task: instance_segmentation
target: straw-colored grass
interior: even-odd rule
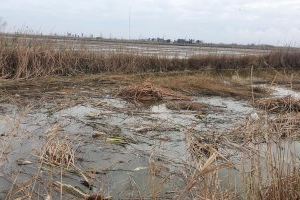
[[[145,83],[131,85],[122,89],[121,90],[118,95],[119,96],[125,99],[126,99],[137,102],[155,102],[163,100],[186,100],[190,99],[190,98],[179,93],[166,88],[159,87],[149,82],[143,82]]]
[[[221,76],[206,72],[207,73],[182,74],[175,75],[171,76],[161,76],[153,77],[149,78],[152,82],[159,86],[171,89],[175,91],[179,91],[183,93],[196,96],[200,94],[205,95],[211,95],[237,98],[248,99],[252,98],[252,93],[256,97],[263,97],[269,94],[264,90],[256,90],[252,91],[252,88],[248,84],[251,82],[241,84],[230,78]]]
[[[143,52],[130,53],[123,51],[113,52],[102,52],[90,50],[83,45],[73,44],[61,41],[58,43],[49,42],[48,40],[43,41],[42,39],[7,38],[1,36],[0,41],[0,77],[7,78],[30,78],[50,76],[68,76],[82,74],[91,74],[108,72],[111,73],[135,73],[158,72],[211,69],[219,70],[228,69],[234,69],[249,68],[253,66],[257,68],[265,67],[290,68],[299,68],[300,57],[300,53],[296,51],[285,51],[272,53],[268,55],[253,56],[253,55],[234,56],[214,55],[206,55],[196,56],[189,58],[185,58],[167,57],[155,55],[143,55]]]
[[[299,112],[300,110],[300,100],[298,99],[296,99],[290,96],[286,96],[288,97],[279,98],[275,98],[261,99],[257,100],[254,104],[256,107],[260,108],[269,112],[277,113],[290,112]]]
[[[275,119],[271,119],[267,117],[260,116],[261,119],[257,121],[249,120],[247,125],[227,133],[201,135],[190,131],[186,134],[190,150],[197,168],[193,170],[189,177],[187,186],[182,192],[180,197],[187,195],[201,199],[240,199],[263,200],[269,200],[274,199],[279,200],[300,198],[300,174],[299,167],[300,161],[297,155],[297,143],[291,141],[295,135],[300,136],[299,125],[294,126],[291,122],[299,119],[298,115],[290,115],[279,116]],[[221,188],[223,184],[227,184],[225,188]]]

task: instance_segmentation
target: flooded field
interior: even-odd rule
[[[271,118],[276,118],[277,114],[266,115],[266,111],[255,106],[250,100],[220,95],[194,94],[184,98],[189,100],[166,100],[165,95],[170,95],[170,90],[160,89],[162,99],[145,103],[137,100],[142,93],[137,93],[134,102],[118,95],[123,85],[116,85],[115,79],[105,81],[95,78],[91,83],[84,85],[70,84],[61,80],[57,85],[45,88],[32,87],[30,83],[20,89],[2,85],[3,91],[7,88],[11,88],[7,99],[2,97],[0,125],[0,199],[26,199],[30,198],[51,199],[75,199],[97,199],[95,195],[99,195],[99,199],[193,199],[202,195],[200,191],[194,191],[200,176],[204,176],[207,181],[218,175],[220,182],[213,192],[224,191],[223,195],[232,195],[243,199],[241,183],[243,181],[238,174],[242,167],[252,169],[249,159],[242,166],[241,161],[245,157],[244,153],[272,151],[274,155],[281,155],[269,146],[270,142],[265,137],[251,135],[256,142],[249,143],[246,136],[239,134],[239,126],[246,134],[250,126],[259,132],[261,127],[254,123],[261,122],[267,123]],[[292,97],[299,100],[299,93],[284,86],[274,86],[264,84],[256,86],[271,93],[263,99]],[[299,144],[294,142],[290,143],[284,142],[282,147],[289,153],[298,154]],[[220,170],[209,169],[207,165],[219,166]],[[155,97],[153,86],[149,97]],[[294,146],[293,151],[286,150]],[[292,127],[294,132],[299,129]],[[233,84],[228,81],[223,84]],[[200,170],[200,175],[195,174]]]
[[[93,51],[108,52],[106,53],[112,52],[116,52],[137,53],[143,55],[161,56],[168,57],[188,58],[192,56],[207,55],[234,55],[238,56],[249,55],[259,55],[268,54],[271,50],[252,49],[232,48],[210,47],[201,47],[185,45],[175,45],[153,44],[126,43],[108,42],[83,42],[83,44],[74,45],[81,49],[81,45],[85,45],[86,48]]]
[[[34,40],[38,41],[40,40],[49,44],[55,44],[59,49],[63,49],[67,47],[71,47],[80,50],[85,49],[89,51],[99,52],[108,54],[113,53],[119,53],[134,54],[154,56],[173,58],[189,58],[193,56],[219,55],[240,56],[246,56],[257,55],[255,56],[265,55],[271,52],[271,49],[239,48],[212,47],[191,45],[185,44],[181,45],[171,44],[157,44],[133,42],[104,41],[88,40],[80,40],[59,39],[55,39],[37,38]]]

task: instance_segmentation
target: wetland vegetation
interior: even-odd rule
[[[238,55],[208,54],[179,57],[172,55],[145,54],[141,51],[129,52],[121,48],[110,51],[95,51],[82,44],[59,41],[39,40],[32,38],[8,38],[2,37],[0,43],[0,199],[90,199],[226,199],[300,199],[299,145],[300,127],[300,83],[299,78],[300,52],[295,49],[282,48],[265,53]]]

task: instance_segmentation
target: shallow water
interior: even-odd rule
[[[269,52],[268,50],[248,49],[234,48],[223,48],[215,47],[217,48],[206,47],[188,46],[184,45],[178,46],[180,45],[170,45],[140,44],[120,43],[102,42],[98,42],[94,44],[86,43],[85,46],[88,50],[94,51],[98,51],[110,53],[110,52],[125,53],[137,53],[141,55],[151,55],[167,57],[174,58],[172,57],[183,58],[188,58],[192,56],[203,55],[235,55],[239,56],[250,55],[260,55],[265,54]],[[75,45],[75,48],[82,49],[81,45]]]
[[[46,140],[46,133],[54,127],[59,124],[61,133],[69,138],[77,150],[76,155],[80,160],[76,162],[83,171],[92,171],[99,172],[93,192],[100,191],[115,198],[135,198],[141,195],[145,197],[151,196],[153,187],[169,174],[173,174],[168,182],[161,185],[162,190],[161,195],[166,197],[184,186],[183,174],[191,156],[186,143],[185,133],[191,128],[197,129],[199,133],[212,131],[225,132],[242,122],[255,111],[246,101],[237,101],[230,98],[214,97],[194,97],[192,101],[209,104],[209,108],[205,114],[192,111],[173,111],[168,109],[164,103],[146,108],[137,107],[120,99],[108,97],[99,99],[99,105],[79,105],[64,109],[53,113],[48,111],[51,107],[32,110],[25,113],[17,112],[13,105],[5,106],[13,108],[2,114],[11,119],[19,119],[17,128],[14,120],[9,124],[4,119],[0,120],[1,130],[6,136],[10,149],[7,155],[7,160],[1,170],[7,178],[19,171],[18,182],[22,183],[37,172],[37,159],[33,154],[39,152]],[[65,183],[75,186],[87,192],[91,192],[80,183],[81,177],[74,174],[69,174],[63,179]],[[0,175],[0,189],[7,192],[12,186]],[[126,143],[122,145],[108,142],[107,138],[115,137],[122,138]],[[34,164],[26,166],[18,166],[15,162],[19,159],[31,160]],[[149,170],[154,167],[160,168],[158,174],[154,175]],[[92,136],[100,132],[104,136],[96,139]],[[11,129],[15,130],[15,135],[11,135]],[[151,165],[148,163],[156,163]]]

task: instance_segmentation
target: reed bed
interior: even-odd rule
[[[187,187],[183,189],[179,199],[183,199],[184,196],[189,195],[186,199],[192,198],[201,199],[240,199],[267,200],[274,199],[278,200],[291,199],[299,199],[300,183],[300,175],[299,166],[300,162],[297,151],[297,147],[298,143],[294,141],[295,137],[300,135],[299,128],[299,115],[286,114],[282,116],[277,116],[274,120],[266,116],[260,116],[260,120],[249,119],[246,124],[235,130],[231,131],[227,134],[223,133],[211,133],[198,135],[198,132],[189,131],[186,135],[193,161],[197,169],[190,171]]]
[[[257,144],[265,143],[268,141],[278,141],[287,139],[294,140],[300,140],[300,117],[299,113],[289,113],[274,115],[272,112],[271,114],[259,115],[259,117],[255,119],[251,117],[245,122],[234,129],[226,136],[229,140],[235,143],[244,144],[250,143]]]
[[[28,79],[30,78],[50,76],[68,76],[82,74],[109,73],[136,73],[159,72],[194,70],[208,69],[207,68],[219,70],[226,69],[236,69],[252,67],[270,67],[299,68],[300,54],[298,51],[283,51],[271,53],[268,56],[263,54],[259,56],[247,55],[240,56],[208,55],[204,55],[194,56],[190,58],[183,58],[152,55],[143,55],[143,52],[131,52],[119,51],[103,52],[90,50],[83,45],[60,42],[56,43],[36,39],[8,38],[1,37],[0,40],[0,77],[5,78],[16,78],[14,79],[24,78]]]

